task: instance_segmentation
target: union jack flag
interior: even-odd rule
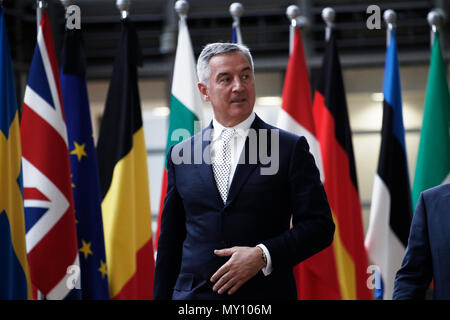
[[[38,32],[38,36],[25,93],[21,125],[23,175],[27,254],[35,297],[37,292],[41,293],[45,299],[60,299],[75,298],[81,294],[77,284],[79,273],[79,267],[75,219],[68,150],[68,139],[57,68],[57,64],[48,16],[43,12]]]

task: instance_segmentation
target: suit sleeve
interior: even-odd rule
[[[289,185],[292,213],[292,228],[278,236],[262,243],[266,246],[271,254],[273,269],[292,267],[329,246],[332,242],[335,228],[327,198],[324,188],[320,180],[320,175],[305,138],[302,137],[297,140],[290,160],[289,169]]]
[[[169,149],[167,157],[168,183],[167,192],[164,202],[164,208],[161,217],[161,231],[158,243],[156,265],[155,269],[154,290],[154,300],[168,300],[172,298],[173,289],[180,270],[182,253],[182,248],[183,242],[186,236],[185,215],[182,200],[176,187],[174,163],[170,160],[173,147]]]
[[[411,226],[410,234],[406,251],[403,259],[401,268],[397,272],[394,284],[393,300],[419,299],[424,299],[428,287],[431,281],[432,275],[431,253],[429,243],[426,206],[423,193],[422,193],[417,204]]]

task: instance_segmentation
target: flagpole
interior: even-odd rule
[[[291,23],[290,26],[289,48],[289,54],[291,54],[293,49],[293,45],[295,29],[297,26],[297,19],[300,15],[300,10],[298,6],[296,5],[290,5],[286,10],[286,15]]]
[[[37,7],[36,14],[37,26],[37,30],[39,30],[40,23],[42,14],[42,10],[47,7],[47,1],[43,0],[36,0]]]
[[[427,16],[427,20],[429,24],[431,29],[430,32],[430,47],[432,48],[434,40],[434,36],[437,31],[441,31],[445,19],[445,15],[442,9],[435,9],[431,11],[430,11]]]
[[[335,11],[333,8],[329,7],[323,9],[321,14],[322,18],[326,24],[325,36],[325,40],[328,41],[331,35],[331,32],[334,27],[335,15],[336,17]]]
[[[235,2],[230,5],[229,10],[230,13],[233,19],[233,27],[235,28],[236,32],[236,40],[237,44],[242,42],[242,38],[240,30],[240,19],[242,16],[244,12],[244,8],[242,4],[238,2]]]
[[[117,0],[116,2],[116,6],[120,12],[121,14],[121,19],[125,19],[129,17],[129,12],[131,4],[131,0]]]
[[[384,12],[383,17],[387,25],[387,29],[386,40],[387,38],[386,46],[389,46],[392,32],[396,27],[396,22],[397,16],[395,11],[391,9],[389,9]]]

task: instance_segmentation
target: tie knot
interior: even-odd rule
[[[222,132],[222,138],[226,144],[227,143],[228,143],[232,137],[236,134],[236,130],[233,128],[224,128]]]

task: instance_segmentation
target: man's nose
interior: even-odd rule
[[[242,91],[244,88],[244,86],[241,79],[238,77],[236,77],[233,81],[233,87],[232,85],[233,91],[238,92]]]

